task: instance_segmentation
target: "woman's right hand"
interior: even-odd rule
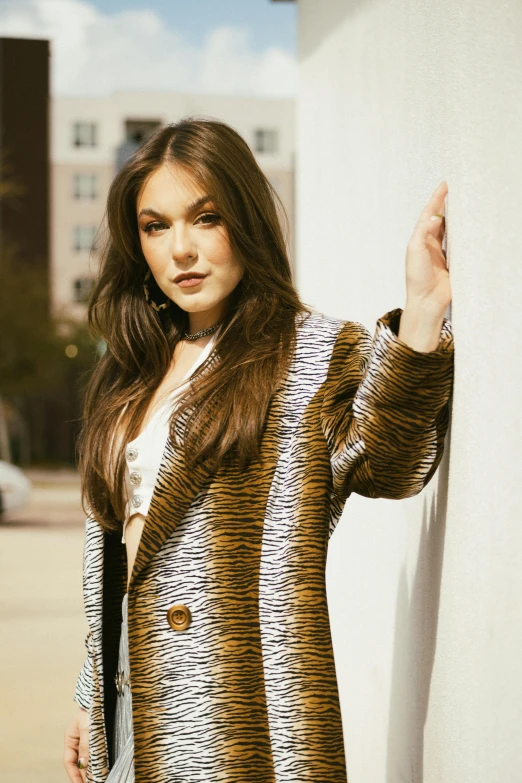
[[[86,779],[86,770],[89,752],[89,712],[83,708],[79,707],[65,733],[65,743],[63,761],[68,776],[71,783],[85,783]],[[82,759],[83,768],[79,770],[78,765],[78,759]]]

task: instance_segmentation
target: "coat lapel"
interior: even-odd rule
[[[139,544],[129,584],[129,590],[133,587],[148,564],[177,527],[187,512],[194,499],[208,481],[211,474],[207,468],[200,466],[188,472],[182,448],[175,449],[169,434],[162,457],[146,520]],[[176,417],[175,428],[178,439],[182,444],[188,413],[181,417]]]
[[[174,450],[169,436],[166,445],[138,549],[131,576],[129,588],[131,588],[150,561],[170,536],[184,517],[195,497],[203,487],[210,474],[207,470],[200,467],[188,473],[182,453]]]

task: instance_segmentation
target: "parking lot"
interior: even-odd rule
[[[27,507],[5,515],[0,525],[0,624],[2,643],[0,647],[0,685],[2,697],[0,716],[0,780],[4,783],[59,783],[68,780],[62,764],[63,733],[77,706],[72,700],[76,678],[84,659],[86,624],[83,614],[81,579],[84,527],[84,516],[80,502],[80,485],[78,475],[75,471],[27,471],[32,483],[31,500]]]

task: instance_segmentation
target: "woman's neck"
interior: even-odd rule
[[[200,312],[189,313],[189,318],[188,333],[193,334],[213,326],[220,321],[224,311],[224,307],[217,306],[209,310]]]

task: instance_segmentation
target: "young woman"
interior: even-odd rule
[[[324,580],[328,541],[351,492],[377,498],[405,498],[419,493],[435,473],[443,452],[453,380],[453,336],[445,312],[452,296],[442,243],[445,182],[439,186],[420,215],[406,253],[407,301],[378,320],[374,338],[361,323],[328,317],[304,306],[293,285],[275,194],[244,140],[225,123],[190,118],[163,128],[145,142],[114,179],[108,199],[108,243],[89,309],[90,326],[108,343],[87,390],[80,453],[86,525],[84,580],[88,656],[76,686],[77,712],[66,734],[64,761],[70,780],[116,783],[247,783],[346,782],[345,755]]]

